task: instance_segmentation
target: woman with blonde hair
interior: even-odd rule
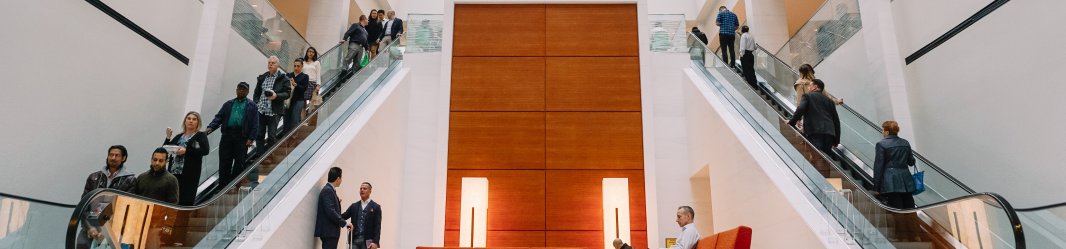
[[[183,131],[176,136],[172,136],[174,131],[169,127],[166,128],[166,136],[163,145],[172,145],[178,147],[174,153],[175,157],[170,163],[169,167],[169,171],[177,177],[179,181],[179,205],[194,205],[194,201],[197,194],[196,192],[199,182],[204,155],[209,154],[210,148],[206,133],[201,131],[202,121],[200,114],[194,111],[190,111],[185,116],[183,123]]]
[[[804,64],[799,67],[800,78],[794,84],[794,89],[796,93],[795,100],[794,104],[799,105],[803,97],[803,95],[807,93],[807,89],[810,84],[812,84],[814,79],[816,79],[814,70],[812,66],[808,64]],[[832,100],[837,105],[843,104],[843,99],[839,99],[835,97],[830,94],[824,89],[822,89],[823,94],[824,94]]]

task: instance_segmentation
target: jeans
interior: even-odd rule
[[[261,114],[259,114],[259,129],[256,138],[257,154],[262,157],[267,150],[267,149],[276,142],[276,137],[278,133],[278,129],[279,115],[270,116]]]
[[[285,132],[290,132],[296,129],[302,120],[302,113],[305,108],[306,110],[306,100],[301,100],[294,99],[290,101],[290,107],[284,123]]]

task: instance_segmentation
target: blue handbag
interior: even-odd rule
[[[911,195],[918,195],[925,191],[924,176],[924,171],[920,170],[919,171],[915,165],[915,172],[912,173],[912,176],[915,183],[915,191],[911,193],[913,194]]]

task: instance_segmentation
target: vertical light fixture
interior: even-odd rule
[[[612,241],[616,238],[620,238],[625,242],[631,244],[630,227],[628,178],[603,178],[602,186],[603,190],[603,197],[604,243],[605,249],[613,249]]]
[[[464,177],[462,179],[460,235],[459,247],[486,247],[487,229],[488,186],[488,182],[487,178],[481,177]]]

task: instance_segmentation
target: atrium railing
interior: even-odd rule
[[[443,14],[409,14],[407,19],[408,27],[405,35],[407,40],[405,53],[417,53],[440,52],[442,48]]]
[[[68,220],[62,218],[74,209],[74,205],[58,203],[4,193],[0,193],[0,248],[22,249],[43,248],[59,248],[63,246],[62,241],[57,239],[55,233],[57,229],[64,227]]]
[[[649,24],[650,50],[654,52],[679,52],[684,53],[687,49],[687,44],[688,33],[685,29],[685,16],[682,14],[648,14],[650,25]]]
[[[1008,202],[998,195],[990,193],[969,193],[967,187],[919,156],[919,166],[926,170],[927,191],[915,197],[917,209],[897,209],[886,206],[865,188],[869,180],[864,177],[856,178],[855,170],[835,162],[830,157],[813,148],[796,129],[785,124],[786,118],[791,116],[793,108],[784,108],[779,96],[788,94],[791,88],[777,89],[773,87],[783,84],[770,82],[758,86],[764,90],[752,88],[708,49],[699,42],[690,43],[693,61],[704,71],[713,89],[717,89],[765,139],[770,146],[778,145],[781,149],[774,149],[793,171],[859,243],[877,247],[879,237],[871,235],[871,231],[881,233],[875,229],[868,231],[871,222],[883,227],[888,220],[912,219],[900,215],[919,212],[921,218],[929,225],[926,232],[941,231],[948,235],[928,236],[944,243],[949,243],[959,238],[984,237],[971,246],[975,248],[982,243],[1000,248],[1024,248],[1024,238],[1018,216]],[[872,131],[870,122],[843,104],[838,110],[842,126],[841,142],[844,148],[866,151],[873,149],[873,143],[880,140],[878,134],[875,138],[870,133],[880,134],[880,130]],[[756,51],[756,71],[763,73],[785,72],[795,74],[785,64],[764,50]],[[844,188],[853,192],[848,199],[851,205],[842,205],[833,200],[836,196],[825,194],[836,191],[823,182],[829,177],[845,179]],[[790,80],[796,76],[774,75],[768,78]],[[892,234],[883,234],[892,241],[904,239]],[[848,217],[857,208],[858,217]],[[976,225],[960,225],[960,222],[969,222]],[[886,220],[884,216],[902,216]],[[735,92],[721,89],[730,86]],[[872,165],[872,161],[866,161],[866,165]],[[764,96],[771,96],[769,102]]]
[[[815,13],[775,54],[794,68],[805,63],[816,66],[830,54],[862,29],[860,17],[858,0],[826,0]]]
[[[178,206],[111,189],[99,189],[89,193],[79,204],[72,214],[67,231],[66,246],[71,249],[86,241],[90,234],[100,233],[94,239],[115,245],[114,249],[126,244],[139,248],[159,246],[163,241],[167,244],[175,242],[198,247],[217,248],[224,247],[236,240],[257,239],[263,238],[247,238],[248,233],[258,228],[248,226],[249,222],[263,209],[308,161],[337,131],[387,80],[402,58],[401,54],[395,56],[378,56],[333,91],[322,106],[308,115],[307,119],[294,131],[289,133],[236,177],[237,181],[229,182],[218,194],[195,206]],[[250,181],[241,180],[250,175],[263,183],[256,185]],[[391,52],[399,41],[395,41],[382,50]],[[259,229],[271,229],[268,223],[260,225]],[[197,237],[175,238],[180,235]],[[184,219],[188,224],[180,224]]]
[[[267,0],[235,0],[231,25],[234,30],[253,45],[257,49],[265,55],[278,57],[280,69],[290,69],[294,59],[303,57],[305,49],[310,46],[306,39],[290,25],[275,7]]]

